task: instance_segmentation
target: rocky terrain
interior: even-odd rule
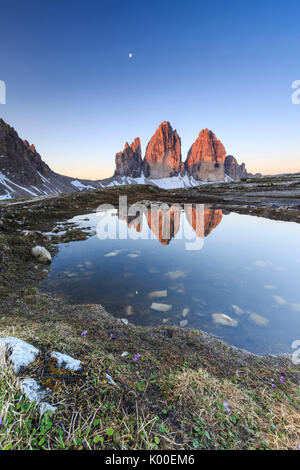
[[[115,176],[129,176],[133,178],[139,178],[142,174],[143,168],[140,139],[136,138],[130,146],[126,141],[125,147],[123,151],[116,154],[115,162],[116,164]]]
[[[193,187],[210,182],[223,181],[227,179],[238,180],[242,178],[253,176],[246,171],[245,164],[239,165],[234,157],[230,156],[225,157],[225,150],[223,144],[217,140],[213,132],[206,129],[200,132],[198,137],[189,150],[186,161],[182,163],[181,146],[181,141],[176,130],[173,130],[169,122],[165,121],[160,125],[148,144],[144,159],[142,158],[141,143],[138,137],[130,145],[126,143],[123,151],[116,154],[115,160],[116,168],[114,175],[110,178],[94,181],[68,177],[54,173],[43,160],[33,144],[21,139],[13,128],[0,119],[0,200],[18,197],[35,196],[42,198],[49,195],[130,184],[149,184],[163,189],[186,188]]]
[[[224,166],[226,153],[225,148],[221,142],[217,140],[213,132],[207,129],[205,129],[200,132],[198,137],[189,150],[185,164],[187,172],[197,180],[208,181],[213,181],[224,180],[225,175]]]
[[[147,179],[146,183],[155,184],[155,180],[171,178],[178,178],[176,182],[177,187],[181,187],[180,183],[186,176],[187,180],[186,186],[193,186],[205,182],[224,181],[227,174],[233,181],[252,176],[247,172],[244,162],[240,166],[234,157],[229,155],[225,159],[226,153],[225,148],[222,143],[218,140],[212,131],[205,129],[200,132],[198,137],[191,147],[184,163],[182,160],[181,147],[181,140],[176,130],[174,130],[168,121],[164,121],[160,125],[150,140],[147,146],[144,161],[141,157],[140,146],[140,141],[138,140],[139,151],[136,161],[133,165],[133,153],[131,149],[134,143],[130,146],[126,143],[124,151],[116,154],[116,170],[115,175],[136,178],[142,176]],[[142,183],[140,179],[137,183]]]
[[[44,162],[33,144],[30,145],[27,140],[22,140],[14,129],[0,119],[0,199],[4,199],[25,196],[37,196],[42,197],[46,195],[77,191],[83,189],[90,189],[99,186],[94,181],[93,185],[83,180],[79,181],[72,178],[60,175],[52,171],[46,163]]]
[[[239,165],[236,159],[231,155],[227,155],[225,159],[224,168],[225,174],[227,174],[231,179],[235,180],[239,180],[248,176],[247,169],[246,171],[245,162],[240,165]]]

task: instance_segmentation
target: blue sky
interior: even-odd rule
[[[300,105],[291,104],[292,82],[300,78],[300,5],[298,1],[263,0],[259,1],[206,1],[198,0],[174,1],[56,0],[11,0],[1,7],[0,79],[7,83],[7,104],[0,106],[0,116],[16,129],[22,138],[26,138],[35,145],[42,156],[55,171],[73,176],[94,178],[107,177],[114,172],[114,154],[122,149],[126,140],[130,142],[137,136],[141,137],[143,151],[160,122],[168,119],[181,136],[183,159],[201,129],[209,127],[224,144],[228,153],[235,155],[239,161],[245,161],[249,170],[254,172],[275,173],[286,171],[300,171]],[[129,51],[133,53],[133,59],[128,58]]]

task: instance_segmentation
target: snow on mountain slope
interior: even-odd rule
[[[124,176],[120,177],[115,177],[108,182],[102,181],[102,185],[108,187],[133,184],[146,184],[155,186],[164,189],[190,188],[204,184],[209,184],[209,183],[198,181],[188,175],[181,176],[181,175],[176,176],[172,177],[168,177],[159,179],[154,179],[146,178],[142,173],[141,177],[135,178],[128,177]]]
[[[34,185],[22,186],[15,183],[0,171],[0,200],[22,197],[32,196],[57,195],[64,192],[72,192],[90,190],[101,188],[106,188],[119,186],[139,184],[151,185],[165,190],[181,188],[190,188],[205,184],[213,184],[194,180],[194,178],[187,175],[181,176],[168,177],[160,179],[149,179],[142,176],[138,178],[124,177],[115,177],[104,180],[94,181],[81,180],[77,179],[73,180],[70,178],[60,176],[47,178],[40,174],[42,185],[38,187]]]
[[[37,172],[41,179],[41,184],[38,186],[33,184],[29,185],[20,185],[13,181],[13,175],[9,175],[9,177],[0,171],[0,200],[9,199],[20,197],[34,196],[57,195],[64,192],[71,192],[94,189],[100,186],[96,181],[93,185],[84,183],[77,180],[73,180],[70,178],[53,174],[47,178]]]
[[[84,184],[78,180],[74,180],[70,182],[72,183],[71,184],[79,190],[81,191],[84,190],[95,189],[95,186],[88,185]]]
[[[4,190],[7,192],[4,194],[0,194],[0,199],[8,199],[12,197],[11,195],[17,190],[25,191],[28,195],[35,196],[36,194],[32,191],[30,189],[26,189],[23,187],[17,184],[12,182],[8,177],[1,172],[0,173],[0,185],[4,186]]]
[[[173,177],[160,179],[156,180],[151,180],[153,184],[163,189],[167,189],[186,188],[198,186],[198,185],[202,183],[198,182],[194,178],[187,175],[183,176],[179,175]]]
[[[158,179],[153,178],[153,173],[146,177],[142,170],[142,161],[140,149],[140,140],[136,139],[132,144],[132,148],[126,145],[123,153],[117,155],[118,170],[112,177],[103,180],[93,181],[65,176],[57,174],[45,163],[33,144],[30,145],[28,141],[20,138],[17,132],[0,118],[0,200],[28,197],[42,197],[63,193],[90,190],[123,185],[146,184],[164,189],[189,188],[208,183],[196,180],[189,174],[180,169],[180,173],[172,171],[155,171],[156,176],[164,176]],[[165,176],[172,173],[178,176]],[[168,122],[163,124],[169,128]],[[130,173],[134,176],[124,176]],[[134,163],[129,159],[134,158]]]

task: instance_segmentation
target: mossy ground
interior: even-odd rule
[[[25,400],[20,391],[14,374],[3,363],[0,369],[0,449],[262,449],[297,449],[300,442],[300,422],[299,367],[285,357],[259,357],[234,349],[200,331],[171,327],[143,328],[125,324],[110,315],[99,305],[68,305],[61,299],[51,297],[39,291],[38,284],[47,274],[46,265],[38,263],[31,257],[31,247],[38,242],[55,254],[56,246],[39,233],[33,238],[25,236],[16,229],[51,230],[56,223],[74,215],[88,212],[102,202],[116,202],[121,191],[109,190],[58,197],[38,203],[9,206],[1,211],[0,260],[0,337],[11,335],[25,340],[41,349],[41,357],[20,375],[35,378],[53,390],[48,400],[58,408],[54,416],[39,417],[37,407]],[[49,353],[54,350],[69,354],[83,362],[83,371],[77,374],[61,373],[49,358]],[[158,197],[156,190],[133,188],[126,191],[130,202]],[[106,376],[107,372],[118,385],[110,385]],[[135,362],[134,357],[138,352],[140,356]],[[124,357],[120,355],[125,351],[129,354]],[[223,404],[228,403],[230,413]],[[80,334],[87,330],[85,337]]]

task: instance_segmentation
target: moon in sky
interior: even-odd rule
[[[130,60],[133,56],[133,53],[131,51],[129,54],[129,55]]]

